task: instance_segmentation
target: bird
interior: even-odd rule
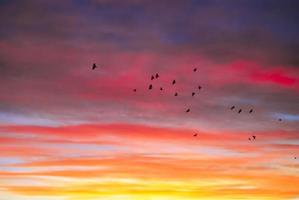
[[[294,159],[297,159],[297,157],[294,157]]]
[[[252,113],[253,111],[253,109],[250,109],[249,113]]]
[[[196,72],[197,70],[197,68],[195,68],[194,67],[193,72]]]
[[[200,86],[198,86],[199,91],[202,87]]]
[[[148,89],[151,90],[152,88],[152,84],[150,84]]]
[[[239,109],[238,113],[241,113],[242,111],[242,109]]]
[[[174,96],[178,96],[178,95],[177,91],[174,95]]]
[[[97,67],[95,63],[94,63],[92,67],[92,71],[93,70]]]
[[[248,140],[251,140],[251,138],[248,138]]]
[[[187,113],[191,111],[190,110],[189,107],[186,111]]]
[[[197,133],[196,133],[192,136],[196,137],[197,135]]]
[[[195,94],[195,92],[192,92],[192,96],[196,95]]]
[[[229,109],[233,110],[235,107],[236,106],[233,106]]]
[[[176,80],[173,80],[172,83],[173,86],[176,82]]]
[[[280,119],[279,117],[279,121],[282,121],[281,117]]]
[[[160,88],[161,92],[163,89],[161,86]]]
[[[138,90],[134,89],[132,90],[135,92]]]
[[[255,135],[251,136],[254,138],[252,139],[256,139],[256,136]]]
[[[151,77],[151,80],[155,79],[154,78],[153,74]]]
[[[156,79],[159,78],[159,74],[157,72],[155,76]]]

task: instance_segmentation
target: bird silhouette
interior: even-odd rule
[[[198,134],[196,133],[192,136],[196,137]]]
[[[256,136],[255,135],[251,136],[254,138],[252,139],[256,139]]]
[[[93,70],[97,67],[95,63],[94,63],[92,67],[92,71]]]
[[[199,91],[202,87],[200,86],[198,86]]]
[[[196,72],[197,70],[197,68],[195,68],[194,67],[193,72]]]
[[[187,113],[191,111],[190,110],[189,107],[186,111]]]
[[[172,83],[173,86],[176,82],[176,80],[173,80]]]
[[[151,90],[153,88],[152,84],[150,84],[148,89]]]
[[[177,91],[174,95],[174,96],[178,96],[178,95]]]
[[[151,80],[155,79],[154,78],[153,74],[151,77]]]
[[[135,92],[138,90],[134,89],[132,90]]]
[[[163,89],[161,86],[160,88],[161,92]]]
[[[159,78],[159,74],[157,72],[155,76],[156,79]]]
[[[239,109],[238,113],[241,113],[242,111],[242,109]]]
[[[229,109],[233,110],[235,107],[236,106],[233,106]]]
[[[195,94],[195,92],[192,92],[192,96],[196,95]]]
[[[294,159],[297,159],[297,157],[294,157]]]
[[[253,109],[250,109],[249,113],[252,113],[253,111]]]
[[[247,139],[251,141],[251,138],[249,138]]]
[[[281,117],[280,119],[279,117],[279,121],[282,121]]]

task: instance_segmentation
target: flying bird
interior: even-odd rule
[[[155,76],[156,79],[159,78],[159,74],[157,72]]]
[[[233,106],[229,109],[233,110],[235,107],[236,106]]]
[[[294,159],[297,159],[297,157],[294,157]]]
[[[251,138],[248,138],[248,140],[251,140]]]
[[[196,133],[192,136],[196,137],[198,134]]]
[[[176,82],[176,80],[173,80],[172,83],[173,86]]]
[[[279,121],[282,121],[281,117],[280,119],[279,117]]]
[[[242,109],[239,109],[238,113],[241,113],[242,111]]]
[[[151,77],[151,80],[155,79],[154,78],[153,74]]]
[[[178,96],[178,95],[177,91],[174,95],[174,96]]]
[[[163,89],[161,86],[160,88],[161,92]]]
[[[94,63],[92,67],[92,71],[93,70],[97,67],[95,63]]]
[[[152,84],[150,84],[148,89],[151,90],[152,88]]]
[[[138,90],[134,89],[132,90],[135,92]]]
[[[191,111],[190,110],[189,107],[186,111],[187,113]]]
[[[195,94],[195,92],[192,92],[192,96],[196,95]]]
[[[255,135],[251,136],[254,138],[252,139],[256,139],[256,136]]]
[[[253,109],[250,109],[249,113],[252,113],[253,111]]]
[[[200,86],[198,86],[199,91],[202,87]]]
[[[197,70],[197,68],[195,68],[194,67],[193,72],[196,72]]]

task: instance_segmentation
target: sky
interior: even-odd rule
[[[295,0],[159,0],[67,0],[63,1],[43,0],[18,1],[14,0],[0,0],[0,200],[194,200],[230,200],[234,199],[275,200],[299,200],[299,47],[299,2]],[[158,79],[150,80],[156,73],[160,75]],[[94,70],[90,69],[94,62],[98,67]],[[148,91],[149,83],[154,87]],[[172,86],[172,80],[176,80],[176,84]]]

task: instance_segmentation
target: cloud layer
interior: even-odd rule
[[[219,1],[157,1],[116,0],[66,1],[39,1],[31,0],[26,2],[14,1],[0,1],[0,195],[7,199],[65,199],[69,200],[90,199],[240,199],[299,199],[298,161],[293,158],[299,156],[299,101],[298,34],[298,2],[294,0],[278,1],[263,0],[259,1],[228,1],[224,4]],[[161,74],[159,79],[150,81],[150,76],[156,73]],[[98,68],[92,72],[91,65],[97,62]],[[153,90],[147,90],[149,84],[153,84]],[[233,105],[237,108],[233,112],[229,109]],[[174,87],[171,83],[173,78],[177,82]],[[254,135],[258,138],[254,140],[247,140]],[[191,113],[184,113],[187,108],[191,109]],[[243,109],[239,115],[237,109]]]

